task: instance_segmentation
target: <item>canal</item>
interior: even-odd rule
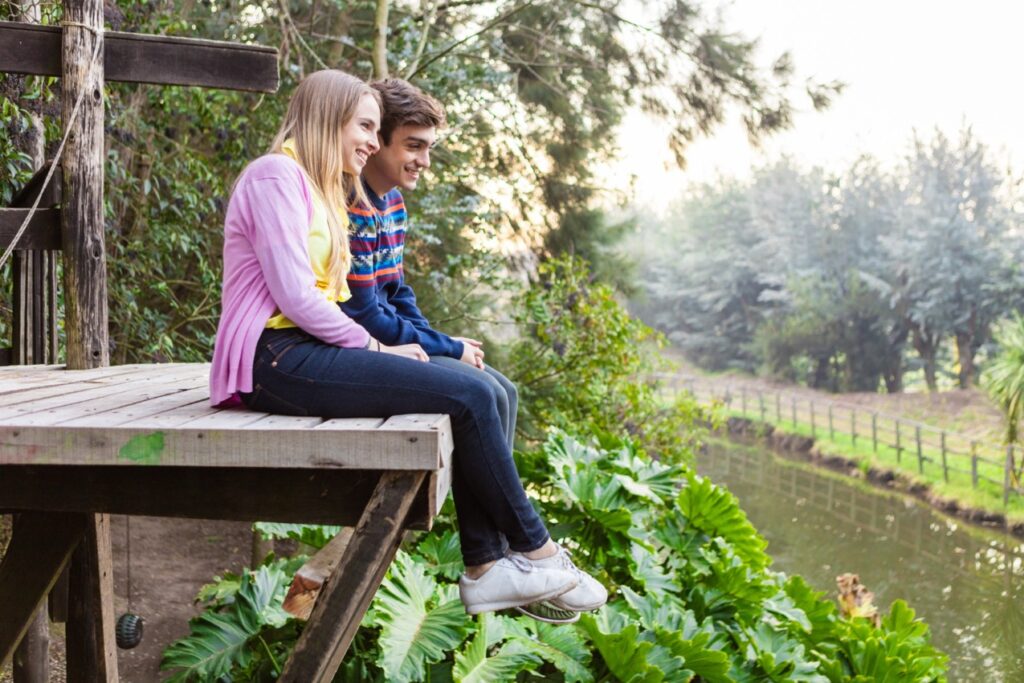
[[[881,490],[840,475],[778,457],[765,449],[719,443],[698,458],[698,470],[731,490],[754,525],[767,538],[775,569],[804,576],[811,585],[836,597],[835,576],[854,572],[875,595],[878,607],[886,612],[891,601],[904,598],[931,627],[933,642],[950,655],[950,681],[1024,681],[1024,544],[1012,537],[974,528],[944,516],[915,499]]]

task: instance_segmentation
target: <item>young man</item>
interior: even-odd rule
[[[457,372],[482,374],[495,394],[503,430],[511,450],[513,446],[518,399],[516,387],[497,370],[485,365],[482,343],[463,337],[451,337],[433,329],[418,308],[413,290],[404,282],[403,255],[407,215],[401,191],[414,191],[422,172],[430,166],[430,153],[437,136],[437,129],[445,124],[445,112],[438,101],[402,79],[389,79],[370,84],[381,95],[383,110],[379,135],[380,150],[369,158],[362,173],[365,188],[376,212],[361,208],[350,212],[353,234],[350,240],[352,261],[348,282],[352,296],[341,308],[375,338],[388,345],[415,343],[420,345],[434,363]]]

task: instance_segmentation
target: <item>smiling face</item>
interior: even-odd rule
[[[342,130],[342,144],[344,152],[344,170],[354,175],[360,175],[368,161],[379,148],[377,132],[380,126],[380,109],[375,99],[370,95],[364,95],[359,101],[351,118],[344,126]]]
[[[436,127],[430,126],[401,125],[393,130],[390,144],[381,144],[379,152],[370,159],[363,171],[364,178],[374,191],[382,195],[395,187],[409,191],[416,189],[421,172],[430,166],[430,153],[436,141]]]

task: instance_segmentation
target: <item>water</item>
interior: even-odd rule
[[[904,599],[931,627],[933,643],[950,655],[950,681],[1024,681],[1024,544],[1012,537],[968,527],[911,498],[884,491],[847,478],[784,459],[765,450],[730,445],[713,447],[698,459],[698,470],[734,493],[752,522],[768,541],[775,569],[801,575],[813,586],[836,598],[835,576],[848,572],[857,574],[876,597],[875,603],[884,611],[894,599]]]

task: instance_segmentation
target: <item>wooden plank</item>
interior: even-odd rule
[[[252,423],[251,427],[257,429],[281,429],[285,430],[300,429],[313,429],[324,421],[321,417],[292,416],[269,414]]]
[[[315,428],[318,429],[336,431],[349,431],[354,430],[358,431],[375,429],[385,422],[382,418],[334,418],[326,420]]]
[[[71,515],[53,512],[34,512],[17,515],[12,539],[0,567],[0,637],[0,669],[6,663],[21,640],[33,616],[57,578],[83,534],[85,520],[79,515]]]
[[[430,493],[429,507],[432,512],[431,519],[438,514],[446,499],[450,489],[452,476],[451,457],[454,444],[449,415],[415,414],[391,416],[379,429],[383,430],[403,430],[417,427],[437,431],[440,437],[438,444],[438,458],[441,465],[439,470],[429,475],[428,481]]]
[[[203,468],[19,466],[0,466],[0,510],[52,510],[64,512],[104,512],[116,514],[252,521],[355,525],[380,476],[378,471],[346,470]],[[425,483],[418,493],[407,521],[410,529],[427,529],[433,512],[429,507],[429,492]]]
[[[405,518],[414,498],[424,479],[424,473],[385,472],[382,476],[353,534],[343,559],[323,589],[307,625],[282,673],[280,680],[284,683],[329,683],[335,675],[366,610],[396,552],[401,539]]]
[[[16,250],[58,250],[62,248],[61,225],[61,209],[47,208],[37,210],[32,216],[28,226],[16,245]],[[30,209],[14,208],[0,208],[0,249],[5,249],[9,246],[25,219],[30,213]]]
[[[297,571],[282,606],[285,611],[302,620],[307,620],[312,611],[322,586],[340,563],[348,547],[354,532],[354,527],[344,527],[329,543],[322,548]]]
[[[200,39],[127,33],[108,31],[105,37],[106,46],[103,59],[107,81],[193,86],[263,92],[275,92],[279,86],[277,50],[269,47]],[[38,26],[16,22],[0,22],[0,72],[61,76],[60,27]]]
[[[142,402],[78,418],[74,420],[62,423],[63,426],[113,426],[155,415],[192,408],[209,408],[208,401],[209,392],[206,386],[200,388],[190,389],[147,400]]]
[[[43,601],[37,610],[13,658],[13,677],[14,683],[49,683],[50,678],[49,669],[49,645],[50,641],[49,626],[49,620],[47,614],[46,601]]]
[[[62,179],[62,169],[58,167],[54,172],[41,197],[39,197],[40,191],[43,187],[43,183],[53,162],[51,161],[39,168],[30,179],[13,197],[10,203],[10,207],[27,209],[32,207],[38,196],[39,202],[38,207],[42,209],[51,208],[59,205],[61,201]],[[7,22],[0,22],[1,26]]]
[[[62,120],[69,135],[63,158],[64,181],[61,220],[63,250],[66,347],[67,366],[73,369],[90,368],[109,365],[108,326],[103,200],[104,192],[104,74],[103,63],[104,33],[102,0],[64,0],[64,27],[60,35],[61,50],[52,53],[61,55],[61,92]],[[30,25],[34,32],[43,27]],[[98,48],[99,59],[92,58]]]
[[[308,429],[201,429],[193,426],[209,418],[200,418],[182,427],[163,429],[144,427],[149,417],[114,427],[70,427],[42,425],[19,425],[17,416],[5,418],[0,426],[0,464],[145,465],[260,468],[269,467],[435,471],[439,469],[439,443],[444,437],[438,432],[331,431]],[[250,419],[253,414],[242,411],[221,411],[211,417],[221,419],[226,412]]]
[[[67,683],[116,683],[118,679],[116,646],[114,634],[113,589],[113,573],[109,514],[93,514],[87,515],[86,532],[71,559],[69,607],[67,627]]]

